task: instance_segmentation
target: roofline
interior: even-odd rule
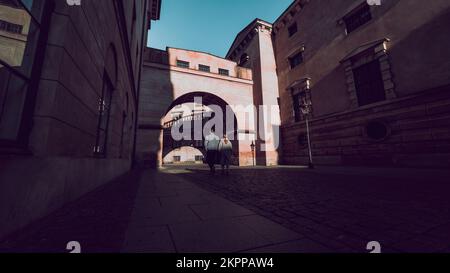
[[[274,22],[273,25],[277,24],[281,18],[285,16],[290,9],[295,6],[295,4],[300,0],[293,0],[293,1],[281,14]]]
[[[149,19],[150,20],[155,20],[153,21],[160,20],[161,10],[162,0],[148,0],[147,2],[148,4],[147,11]],[[157,9],[156,14],[153,14],[151,9],[150,11],[149,7],[154,4],[156,3],[157,5]]]
[[[227,61],[232,62],[237,64],[237,62],[227,59],[223,57],[218,56],[208,52],[196,50],[189,49],[176,47],[167,46],[166,48],[166,52],[168,52],[168,49],[174,49],[187,51],[199,53],[210,55],[210,56],[222,59]],[[151,48],[150,46],[149,48]]]
[[[235,37],[235,38],[232,43],[226,55],[225,54],[225,58],[227,58],[231,52],[231,50],[236,42],[239,36],[243,33],[248,30],[249,27],[258,22],[261,22],[272,26],[273,24],[267,21],[263,20],[259,18],[256,18],[252,21],[239,32]]]

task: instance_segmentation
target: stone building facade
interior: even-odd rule
[[[0,223],[0,237],[50,212],[66,203],[127,172],[132,166],[138,105],[142,52],[147,42],[147,32],[151,20],[159,19],[160,0],[112,1],[81,1],[81,6],[69,6],[65,0],[15,1],[0,0]]]
[[[381,1],[381,5],[369,5],[364,0],[342,1],[312,0],[297,0],[274,22],[272,33],[279,86],[279,99],[281,111],[282,164],[304,164],[308,162],[305,121],[300,108],[304,100],[312,100],[311,137],[314,162],[320,164],[375,165],[398,166],[447,167],[450,163],[450,38],[447,31],[450,24],[450,2],[445,0],[427,1],[414,0],[404,1],[395,0]]]
[[[259,19],[255,19],[237,35],[225,58],[235,61],[241,66],[246,67],[252,70],[254,84],[253,85],[253,97],[254,105],[258,111],[255,113],[256,135],[256,163],[259,165],[277,165],[279,161],[278,149],[280,144],[279,131],[280,131],[279,108],[277,100],[278,96],[278,82],[274,50],[272,40],[272,24]]]

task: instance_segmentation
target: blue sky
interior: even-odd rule
[[[152,21],[152,28],[149,34],[149,46],[155,48],[164,49],[168,46],[208,52],[219,56],[224,57],[238,32],[240,31],[253,20],[257,17],[272,23],[291,4],[293,0],[162,0],[161,21]]]

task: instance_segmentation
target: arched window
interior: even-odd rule
[[[109,124],[111,112],[112,104],[112,96],[117,79],[117,70],[116,53],[115,49],[113,45],[111,45],[108,50],[108,53],[106,54],[105,67],[103,78],[103,86],[101,96],[99,99],[98,108],[99,113],[98,114],[99,119],[98,122],[97,134],[96,143],[94,150],[94,154],[101,157],[106,157],[107,150],[108,136]]]

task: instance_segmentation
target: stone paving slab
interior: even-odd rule
[[[299,234],[256,214],[252,211],[208,191],[178,176],[179,170],[163,169],[159,172],[151,171],[145,171],[141,179],[130,222],[126,235],[123,252],[236,252],[284,242],[301,238]]]
[[[248,251],[243,251],[246,253],[329,253],[333,252],[332,249],[326,247],[316,242],[306,238],[298,240],[277,244],[267,246],[253,249]]]
[[[133,225],[129,226],[124,244],[121,251],[127,253],[125,252],[140,253],[172,253],[176,252],[174,245],[172,241],[170,232],[167,226],[140,226]]]

